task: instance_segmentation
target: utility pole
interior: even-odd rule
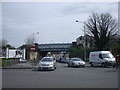
[[[76,22],[83,23],[84,25],[84,41],[83,45],[84,49],[84,61],[86,61],[86,31],[85,27],[85,22],[82,22],[78,20],[76,20]]]

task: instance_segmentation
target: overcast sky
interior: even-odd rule
[[[24,44],[26,38],[34,33],[40,32],[38,33],[40,34],[35,34],[37,44],[38,43],[70,43],[76,40],[76,38],[83,34],[83,23],[75,23],[76,19],[82,22],[87,21],[90,15],[91,16],[93,12],[98,13],[110,13],[113,17],[117,19],[118,17],[118,3],[116,2],[20,2],[22,3],[18,2],[5,2],[1,4],[0,5],[2,5],[2,32],[3,38],[9,42],[9,44],[10,44],[16,47],[20,47],[19,46]]]

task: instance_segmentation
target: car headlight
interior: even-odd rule
[[[85,64],[85,62],[82,63]]]
[[[85,64],[85,62],[81,62],[80,64]]]

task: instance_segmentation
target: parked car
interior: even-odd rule
[[[53,57],[43,57],[40,61],[38,65],[38,70],[52,70],[56,69],[56,65],[55,64],[56,62]]]
[[[19,63],[26,63],[26,61],[27,60],[23,59],[20,58],[18,62]]]
[[[68,67],[85,67],[85,62],[79,58],[70,58],[70,60],[68,62]]]

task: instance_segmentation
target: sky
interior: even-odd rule
[[[79,36],[83,35],[83,25],[85,25],[81,22],[85,22],[88,20],[89,16],[91,16],[93,12],[96,13],[100,14],[103,13],[110,13],[114,18],[118,19],[118,2],[3,2],[1,3],[0,4],[0,11],[2,7],[2,38],[8,41],[9,44],[15,47],[18,47],[24,44],[25,44],[25,39],[34,33],[35,39],[36,37],[36,42],[40,44],[49,43],[70,43],[76,40]],[[76,23],[76,19],[80,21],[80,23]],[[39,34],[36,33],[39,32]]]

